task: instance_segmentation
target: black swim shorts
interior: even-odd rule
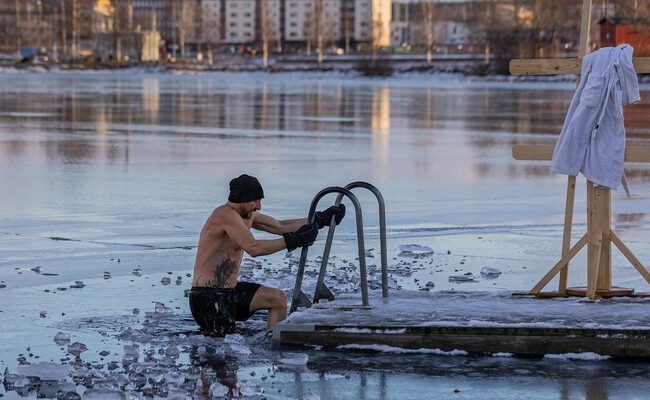
[[[261,285],[256,283],[246,282],[238,282],[235,288],[226,288],[192,287],[189,293],[189,304],[192,315],[195,320],[203,330],[219,335],[232,334],[235,330],[235,321],[242,321],[246,320],[252,316],[254,312],[249,312],[251,300]]]

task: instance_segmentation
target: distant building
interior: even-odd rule
[[[600,47],[615,46],[623,43],[627,43],[634,47],[636,56],[641,55],[650,55],[650,27],[646,21],[636,21],[629,19],[623,19],[612,17],[606,17],[599,20],[600,32]]]
[[[225,19],[225,31],[224,42],[229,43],[251,43],[255,40],[256,24],[256,0],[225,0],[225,11],[224,15]]]

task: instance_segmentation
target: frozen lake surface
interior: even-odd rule
[[[66,384],[42,384],[40,389],[97,396],[209,397],[227,391],[270,398],[629,398],[644,398],[650,381],[650,364],[601,360],[595,355],[534,359],[407,353],[276,349],[263,334],[264,316],[261,312],[242,326],[241,336],[218,339],[199,336],[183,291],[189,289],[198,233],[211,210],[226,199],[228,180],[245,172],[259,177],[266,191],[262,211],[280,219],[306,215],[312,197],[323,187],[363,180],[378,186],[386,201],[391,290],[462,291],[475,301],[488,293],[530,289],[560,257],[566,178],[551,174],[548,163],[513,161],[512,144],[554,143],[574,88],[571,83],[520,83],[479,81],[460,77],[416,75],[374,80],[327,74],[147,74],[134,71],[77,73],[0,73],[0,319],[0,372],[35,374],[21,363],[52,362],[35,368],[46,377],[67,375]],[[650,264],[650,166],[629,165],[627,171],[633,198],[613,192],[613,227],[643,263]],[[349,216],[337,230],[332,251],[331,287],[336,294],[358,292],[355,223]],[[244,278],[292,291],[298,254],[289,255],[282,253],[245,262]],[[373,196],[358,192],[363,205],[371,289],[380,283],[377,210]],[[626,110],[629,143],[650,145],[650,114],[644,104]],[[648,292],[647,284],[617,251],[613,251],[614,284]],[[322,233],[310,253],[304,288],[312,292],[326,234]],[[574,241],[584,232],[586,220],[584,178],[578,178]],[[34,379],[17,379],[0,390],[5,399],[33,395]],[[585,285],[584,255],[571,264],[569,285]],[[502,272],[494,279],[480,278],[485,266]],[[575,313],[577,324],[589,324],[589,314]],[[52,341],[59,331],[71,338],[60,345]],[[408,252],[428,249],[416,257]],[[477,279],[450,279],[468,275]]]

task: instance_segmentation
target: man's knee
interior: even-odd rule
[[[283,290],[275,288],[263,287],[256,294],[253,302],[257,306],[263,308],[278,308],[276,309],[286,308],[287,304],[287,295]]]
[[[274,308],[286,308],[287,304],[287,296],[285,292],[283,290],[274,288],[272,294],[273,292],[272,299],[272,303]]]

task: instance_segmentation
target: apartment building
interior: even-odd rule
[[[223,41],[226,43],[251,43],[255,41],[256,25],[257,20],[256,9],[256,0],[224,0],[225,4],[224,11],[224,34]]]
[[[382,34],[376,36],[374,42],[379,45],[388,45],[390,40],[390,8],[391,0],[199,0],[202,14],[201,23],[202,40],[217,43],[242,44],[259,42],[265,38],[271,41],[295,43],[314,43],[319,33],[325,43],[373,41],[373,27],[381,30]],[[138,0],[159,3],[170,0]]]

